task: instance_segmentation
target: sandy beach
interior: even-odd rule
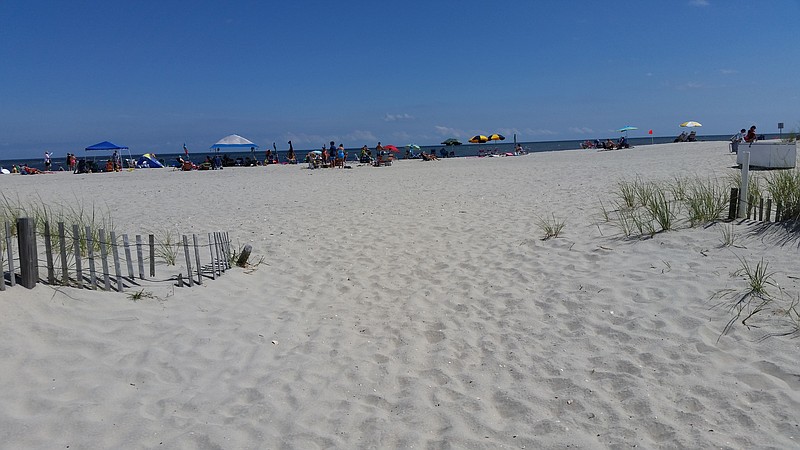
[[[9,198],[56,205],[83,204],[109,213],[120,233],[228,231],[235,245],[253,245],[252,265],[190,289],[159,283],[146,288],[153,297],[134,301],[126,294],[39,285],[31,291],[18,286],[0,293],[0,399],[0,448],[254,448],[800,448],[800,338],[763,337],[781,325],[767,319],[750,329],[738,323],[720,337],[732,314],[711,297],[726,289],[743,291],[742,261],[767,261],[775,284],[770,291],[782,299],[800,298],[799,236],[760,231],[756,221],[733,221],[737,246],[722,246],[720,223],[659,233],[650,238],[627,238],[602,217],[621,180],[663,181],[685,176],[722,179],[738,172],[725,142],[693,142],[602,152],[584,150],[537,153],[516,157],[396,161],[391,167],[307,170],[302,164],[189,172],[154,169],[105,174],[0,175],[1,190]],[[554,217],[566,223],[559,237],[545,240],[538,221]]]

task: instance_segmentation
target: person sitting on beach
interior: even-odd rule
[[[30,167],[25,164],[23,164],[20,169],[20,174],[26,175],[31,174],[39,174],[42,172],[38,169]]]
[[[744,141],[748,143],[750,143],[755,142],[758,138],[756,134],[756,126],[754,125],[750,127],[750,128],[747,132],[745,138],[744,136]]]
[[[371,152],[367,146],[368,145],[364,145],[361,149],[360,153],[359,162],[363,164],[368,164],[372,162],[372,159]]]
[[[621,149],[624,148],[630,148],[630,146],[627,140],[627,137],[623,136],[622,136],[619,141],[616,147]]]
[[[692,130],[687,137],[687,142],[695,142],[696,140],[696,131]]]
[[[616,149],[616,147],[613,141],[609,138],[604,142],[603,147],[606,150],[612,150]]]
[[[436,157],[435,154],[429,154],[421,151],[420,156],[423,161],[427,161],[438,160],[440,159]]]
[[[297,164],[296,156],[293,147],[292,140],[288,141],[289,147],[289,149],[286,156],[287,162],[290,164]]]

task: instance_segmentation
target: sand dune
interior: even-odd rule
[[[621,179],[669,180],[676,176],[725,177],[735,162],[723,143],[661,144],[613,152],[565,151],[504,158],[462,158],[435,162],[399,161],[390,167],[310,171],[294,165],[183,173],[156,169],[114,174],[17,176],[0,177],[3,192],[12,198],[40,198],[47,203],[82,202],[110,212],[121,232],[135,233],[168,229],[188,233],[228,230],[236,245],[253,244],[252,262],[265,259],[251,270],[234,269],[221,278],[190,289],[162,283],[147,286],[155,298],[133,301],[124,294],[39,286],[31,291],[16,286],[0,294],[0,385],[4,406],[0,411],[0,440],[6,448],[427,448],[794,448],[800,439],[800,340],[782,337],[760,340],[768,330],[737,326],[719,338],[730,315],[710,297],[724,289],[741,289],[740,260],[766,260],[786,298],[799,297],[798,237],[753,233],[754,222],[734,222],[739,247],[721,246],[719,224],[657,234],[652,239],[628,239],[602,220],[600,202],[610,198]],[[536,220],[554,215],[567,223],[560,237],[544,241]]]

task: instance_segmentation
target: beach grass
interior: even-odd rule
[[[169,229],[163,229],[153,234],[155,235],[155,254],[157,258],[164,262],[167,266],[172,266],[176,265],[179,249],[178,240]]]
[[[141,289],[127,294],[127,298],[135,302],[144,299],[150,299],[154,298],[154,293],[147,291],[143,288]]]
[[[659,182],[648,182],[638,177],[632,181],[621,181],[617,183],[612,204],[617,208],[610,212],[601,199],[601,212],[606,222],[614,223],[626,237],[650,237],[657,233],[674,230],[685,226],[692,227],[722,219],[728,203],[727,193],[728,185],[713,179],[702,179],[698,177],[677,177],[672,180]]]
[[[725,306],[732,315],[723,328],[718,339],[727,334],[738,321],[748,329],[765,327],[765,325],[756,321],[756,316],[763,316],[767,322],[778,321],[779,326],[783,325],[783,329],[778,331],[770,331],[764,337],[800,335],[800,316],[797,311],[800,298],[793,298],[786,307],[782,306],[786,300],[783,296],[784,293],[775,280],[776,272],[769,270],[769,263],[762,258],[758,262],[753,263],[737,255],[741,267],[733,275],[744,279],[747,285],[744,289],[727,289],[716,292],[712,297],[722,299],[714,306]],[[777,290],[779,295],[774,295],[773,290]]]
[[[720,239],[723,247],[727,247],[734,246],[736,241],[738,237],[734,232],[734,228],[732,224],[724,224],[719,228],[721,236]]]
[[[561,219],[557,219],[553,213],[550,219],[546,219],[540,218],[537,221],[537,227],[545,234],[540,240],[547,240],[551,238],[557,238],[562,232],[566,225],[566,221]]]
[[[782,220],[800,220],[800,170],[796,169],[771,172],[766,181],[766,189],[772,198],[781,208],[781,216]]]

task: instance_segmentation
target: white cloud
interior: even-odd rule
[[[410,133],[402,131],[398,131],[391,134],[391,137],[399,142],[403,142],[410,141],[413,137]]]
[[[363,130],[355,130],[352,132],[347,134],[343,139],[347,141],[354,141],[367,143],[380,140],[372,132]]]
[[[530,128],[524,130],[525,134],[535,135],[536,136],[542,136],[554,135],[558,134],[554,131],[546,129],[530,129]]]
[[[732,69],[721,69],[720,72],[725,75],[737,74],[738,72],[738,70]]]
[[[436,125],[435,128],[436,132],[439,136],[454,137],[458,137],[464,134],[463,132],[450,127],[440,126]]]
[[[387,113],[384,117],[384,121],[388,122],[401,121],[408,120],[412,120],[415,118],[414,117],[406,113],[398,114],[391,114]]]
[[[704,87],[702,84],[695,82],[688,82],[678,86],[677,85],[677,89],[681,90],[700,89]]]
[[[578,134],[593,134],[594,130],[590,128],[586,127],[570,127],[568,130],[573,133]]]
[[[689,0],[689,5],[694,6],[701,7],[705,7],[710,5],[710,2],[707,0],[691,0],[690,2]]]

